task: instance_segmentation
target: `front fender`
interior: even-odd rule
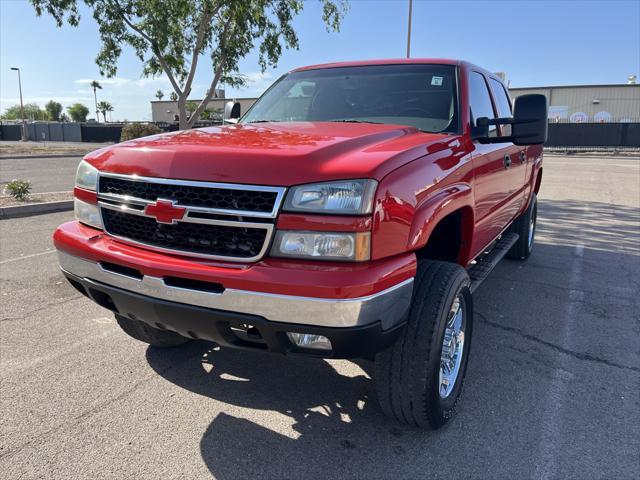
[[[454,149],[448,149],[419,159],[393,172],[381,181],[377,190],[372,229],[372,259],[378,259],[414,251],[425,245],[434,226],[443,218],[452,212],[461,208],[465,209],[465,220],[471,220],[463,242],[468,243],[471,237],[473,228],[473,198],[471,187],[473,176],[471,157],[463,147],[459,145]]]
[[[450,185],[434,194],[417,206],[411,227],[406,250],[412,251],[419,250],[426,245],[433,230],[443,218],[458,210],[463,210],[464,214],[463,223],[463,246],[466,244],[471,245],[472,228],[468,228],[465,224],[473,225],[473,196],[471,186],[465,183],[459,183]]]

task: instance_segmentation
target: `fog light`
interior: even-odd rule
[[[288,338],[297,346],[301,348],[305,348],[323,350],[331,350],[332,346],[330,341],[327,337],[319,335],[307,334],[301,333],[287,332]]]

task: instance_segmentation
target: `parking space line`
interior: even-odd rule
[[[43,252],[21,256],[1,261],[0,260],[0,265],[1,265],[14,262],[21,260],[27,259],[44,255],[57,252],[55,251],[57,250],[54,249]]]
[[[568,372],[567,360],[560,355],[558,361],[559,367],[554,370],[551,382],[548,389],[543,413],[544,417],[540,442],[540,457],[537,463],[535,478],[543,479],[554,478],[558,475],[559,467],[559,457],[562,451],[560,443],[562,439],[562,408],[566,407],[569,393],[569,384],[571,376]],[[563,322],[560,332],[559,344],[562,348],[571,349],[571,339],[576,326],[577,314],[577,309],[584,296],[584,292],[578,289],[577,285],[582,273],[584,249],[583,243],[575,246],[573,261],[571,265],[568,285],[570,289],[568,293],[568,302],[563,316],[558,318]]]

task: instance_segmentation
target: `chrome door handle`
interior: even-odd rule
[[[526,155],[524,151],[521,151],[520,154],[520,161],[521,163],[525,163],[526,161]]]
[[[505,170],[506,169],[510,168],[511,164],[512,164],[510,155],[508,154],[507,153],[504,157],[503,162]]]

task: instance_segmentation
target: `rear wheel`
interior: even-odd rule
[[[532,251],[534,245],[537,217],[537,195],[533,193],[529,206],[523,214],[515,220],[511,227],[511,231],[519,235],[519,239],[512,247],[507,254],[507,257],[511,259],[524,260],[528,259]]]
[[[122,330],[130,336],[136,339],[149,344],[154,347],[165,348],[181,345],[191,340],[171,331],[157,329],[141,321],[132,319],[116,314],[115,317]]]
[[[375,356],[375,385],[380,405],[385,414],[404,423],[423,428],[435,429],[444,425],[455,413],[465,376],[472,330],[473,312],[472,297],[469,288],[470,282],[466,270],[455,264],[436,261],[424,261],[419,264],[411,309],[405,331],[391,347]]]

